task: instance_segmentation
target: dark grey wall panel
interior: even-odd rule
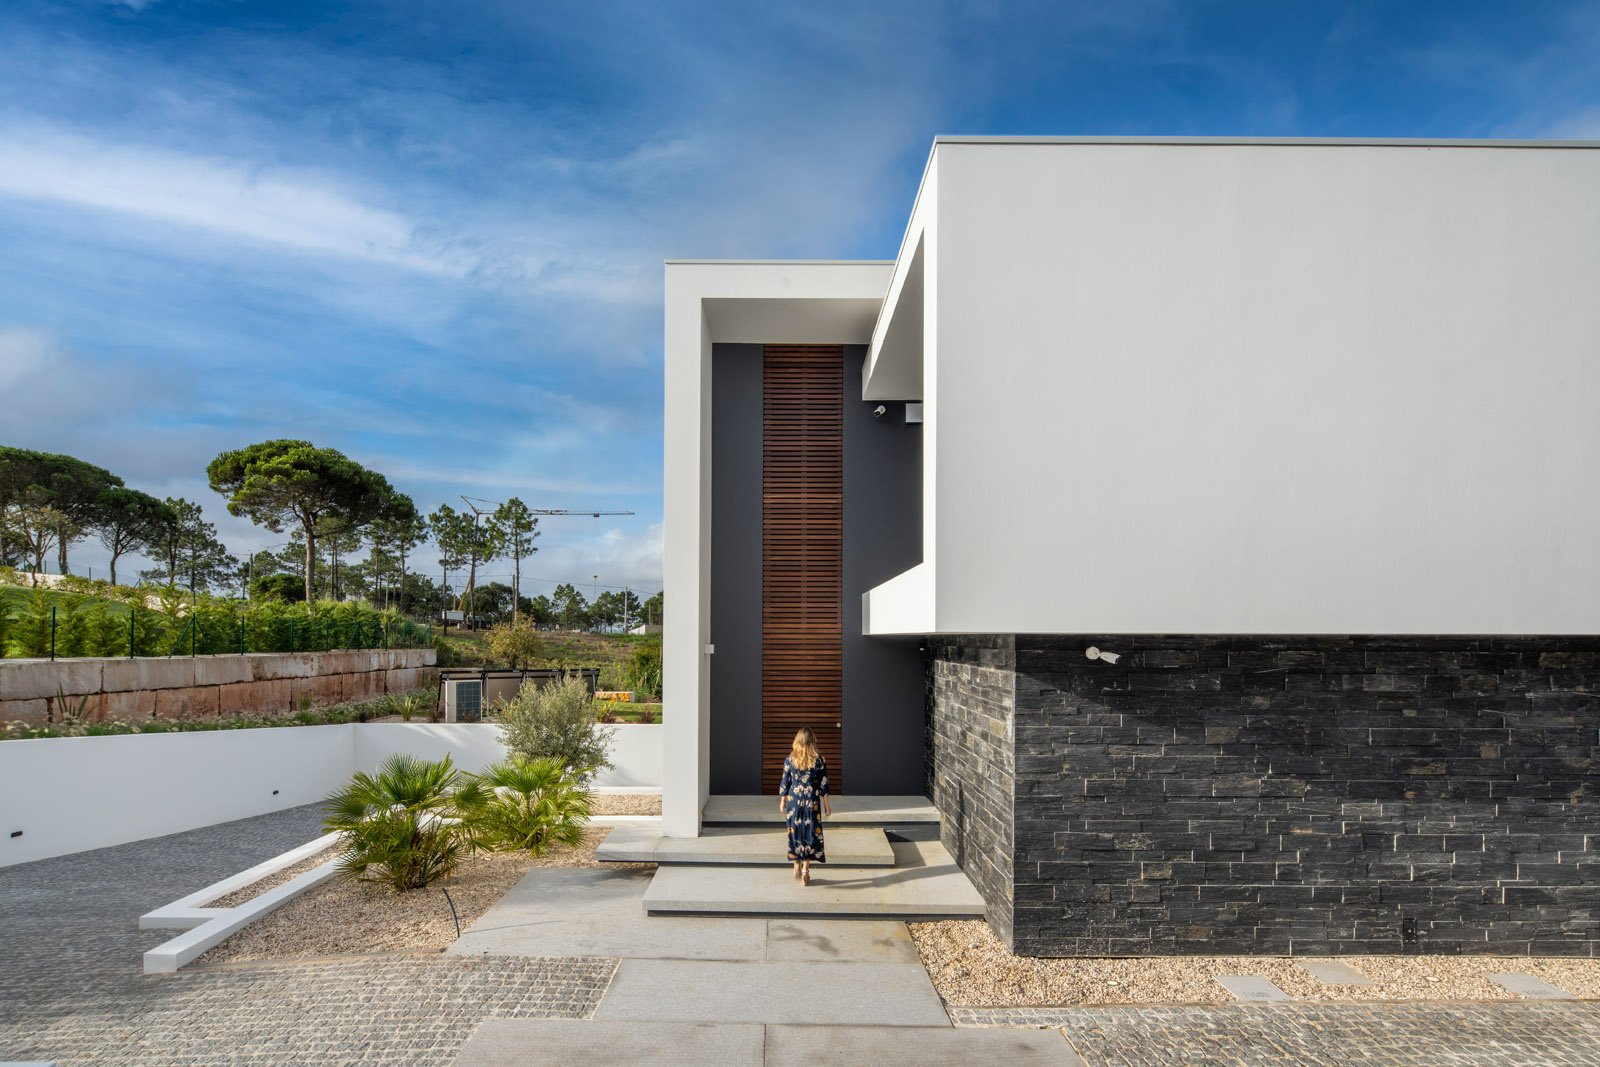
[[[871,415],[874,404],[861,401],[861,373],[866,346],[845,346],[843,627],[844,763],[848,770],[848,792],[860,794],[920,794],[924,788],[925,664],[919,640],[863,637],[860,594],[921,562],[921,426],[905,424],[903,404],[891,403],[881,419]]]
[[[761,345],[715,345],[712,356],[712,496],[710,634],[717,651],[711,656],[709,704],[710,756],[709,787],[715,794],[752,794],[760,792],[761,674],[762,412],[763,362]]]

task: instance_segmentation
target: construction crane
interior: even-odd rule
[[[596,566],[598,571],[598,519],[602,516],[630,516],[636,513],[630,510],[584,510],[537,508],[528,508],[529,513],[538,516],[560,516],[591,517],[595,520],[594,539]],[[462,494],[461,498],[474,515],[474,525],[480,517],[491,513],[478,505],[502,506],[503,502],[473,497]],[[520,596],[520,587],[513,591],[513,613],[515,617]],[[467,595],[472,591],[468,588],[457,601],[457,610],[463,610],[462,605]],[[598,574],[594,573],[592,596],[598,598]]]

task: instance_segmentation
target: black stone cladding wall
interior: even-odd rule
[[[930,729],[933,747],[933,797],[946,818],[946,839],[989,902],[992,926],[1021,954],[1042,955],[1441,953],[1600,956],[1600,638],[1261,637],[1096,637],[961,637],[930,641]],[[1084,658],[1089,644],[1123,653],[1116,666]]]
[[[1016,664],[1014,640],[1008,636],[930,639],[928,681],[929,794],[941,813],[941,840],[986,899],[988,921],[1002,937],[1010,939],[1013,837],[1013,747],[1012,726]]]
[[[1032,955],[1471,953],[1600,956],[1600,638],[1312,637],[1308,638],[1019,636],[1014,639],[1014,782],[989,781],[983,801],[971,796],[982,770],[1005,759],[983,743],[972,758],[942,754],[943,766],[962,768],[963,803],[986,814],[1014,789],[1014,883],[1002,909],[1015,951]],[[934,657],[935,699],[985,709],[1004,705],[992,678],[979,687],[943,661],[944,645]],[[934,725],[969,724],[985,712],[935,709]],[[1116,666],[1085,659],[1090,644],[1123,654]]]

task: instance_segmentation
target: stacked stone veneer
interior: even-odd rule
[[[127,659],[0,660],[0,721],[42,722],[82,708],[85,719],[189,718],[220,715],[274,713],[293,709],[307,699],[322,704],[368,699],[417,688],[433,680],[434,650],[414,649]]]
[[[973,820],[966,815],[969,872],[990,902],[994,927],[1021,953],[1034,955],[1414,952],[1600,955],[1600,638],[1224,637],[1096,637],[959,638],[930,644],[934,796],[947,819],[979,810],[984,846],[1010,851],[972,867]],[[1123,654],[1116,666],[1084,658],[1090,644]],[[1007,640],[1013,657],[1009,688],[1000,679]],[[1010,753],[989,742],[1008,733]]]
[[[989,923],[1005,938],[1012,934],[1013,834],[1013,781],[1014,751],[1012,727],[1015,701],[1015,643],[1011,637],[977,637],[935,641],[929,674],[930,795],[941,813],[941,840],[986,899]]]

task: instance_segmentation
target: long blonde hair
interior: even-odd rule
[[[813,731],[808,727],[802,727],[797,731],[792,744],[790,758],[796,768],[802,770],[812,767],[820,758]]]

